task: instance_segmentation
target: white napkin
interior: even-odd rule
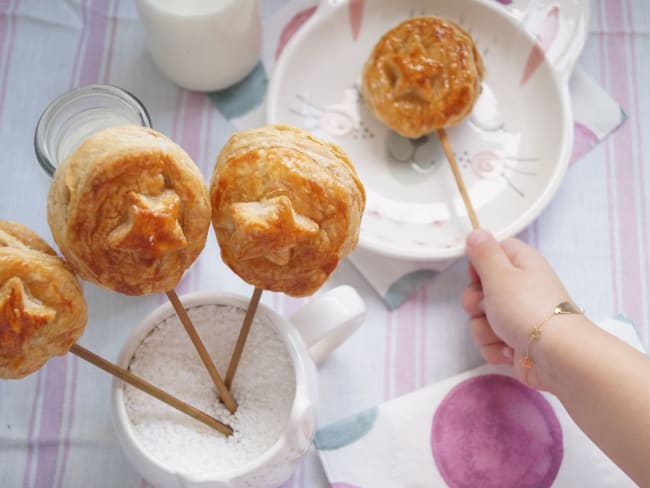
[[[316,433],[315,444],[332,488],[369,488],[469,486],[499,487],[512,486],[588,486],[592,488],[636,486],[574,423],[564,408],[554,396],[529,389],[511,377],[511,367],[485,365],[431,385],[321,429]],[[642,351],[642,347],[633,325],[623,316],[599,322],[600,326]]]

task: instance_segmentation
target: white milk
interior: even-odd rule
[[[150,0],[150,4],[154,5],[159,8],[175,15],[204,15],[212,13],[216,11],[221,10],[236,2],[238,0],[184,0],[180,1],[176,0]]]
[[[259,63],[261,48],[261,23],[258,0],[135,0],[139,16],[144,29],[147,46],[155,63],[163,74],[176,84],[184,88],[197,91],[211,91],[225,88],[244,78]]]

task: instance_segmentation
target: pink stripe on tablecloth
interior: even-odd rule
[[[55,453],[50,452],[46,455],[43,451],[44,448],[41,442],[41,434],[45,425],[48,430],[59,432],[62,424],[62,413],[58,414],[49,409],[50,404],[61,407],[65,396],[65,376],[61,378],[51,374],[50,370],[59,370],[61,363],[65,365],[66,357],[50,360],[38,373],[35,398],[33,403],[28,436],[29,447],[27,453],[23,482],[24,487],[31,486],[31,478],[32,464],[36,458],[36,486],[43,482],[43,476],[52,480],[56,472],[59,445],[58,441],[51,444],[50,448],[54,447]],[[86,30],[86,22],[87,18],[85,6],[82,1],[80,7],[83,14],[84,22],[77,48],[75,58],[75,63],[73,67],[72,84],[76,78],[77,60],[81,51]],[[41,396],[44,396],[40,422],[41,427],[37,439],[33,439],[37,412]],[[47,392],[54,390],[53,398],[48,397]],[[46,376],[45,386],[42,380],[42,375]],[[37,446],[35,454],[33,445]]]
[[[84,41],[88,33],[89,18],[90,16],[89,9],[87,6],[87,0],[82,0],[80,6],[82,18],[82,27],[77,45],[77,47],[74,58],[74,62],[72,72],[72,76],[71,87],[74,87],[78,85],[79,68],[79,63],[82,57],[82,51],[85,44]]]
[[[102,62],[104,58],[107,37],[109,9],[110,0],[92,0],[89,9],[88,27],[89,31],[89,35],[86,40],[87,44],[81,65],[80,72],[78,79],[79,85],[84,85],[98,82],[101,71]]]
[[[61,461],[59,471],[60,480],[64,479],[70,444],[70,433],[74,424],[74,406],[76,391],[76,367],[69,378],[70,396],[69,404],[71,408],[67,420],[68,424],[66,432],[62,433],[64,419],[63,410],[68,380],[66,373],[68,356],[51,360],[47,363],[44,390],[44,401],[41,414],[40,427],[37,442],[35,487],[50,487],[54,479],[59,461],[60,450],[62,446]],[[106,29],[109,0],[94,0],[90,6],[82,5],[84,12],[84,29],[87,33],[81,35],[77,52],[82,52],[81,44],[85,44],[85,50],[81,64],[74,67],[78,71],[72,75],[73,85],[77,79],[80,84],[95,83],[99,81],[101,65],[106,46]]]
[[[32,402],[32,410],[30,416],[27,439],[27,454],[23,478],[23,487],[26,488],[30,486],[31,482],[31,470],[34,452],[34,435],[36,423],[36,416],[40,400],[42,384],[42,376],[45,374],[43,368],[37,372],[34,398]]]
[[[177,97],[172,119],[171,135],[169,135],[173,141],[178,143],[180,138],[180,129],[182,116],[182,112],[184,104],[186,92],[183,90],[177,90]]]
[[[114,2],[112,11],[108,17],[109,29],[109,46],[106,58],[104,75],[103,75],[102,79],[104,82],[108,82],[110,78],[110,72],[112,64],[113,53],[117,27],[117,13],[119,4],[119,0],[115,0]]]
[[[66,467],[69,454],[71,433],[74,425],[76,398],[76,391],[79,359],[75,356],[69,356],[72,363],[71,379],[72,377],[73,379],[70,386],[70,392],[68,406],[68,413],[66,421],[66,429],[63,438],[63,452],[61,458],[58,480],[55,486],[61,487],[65,486],[64,484]]]
[[[206,106],[206,101],[207,97],[203,94],[195,92],[188,92],[186,98],[179,143],[197,165],[197,168],[204,156],[202,139],[204,128],[204,113]],[[184,281],[180,284],[187,293],[192,286],[197,287],[199,278],[199,266],[194,266],[188,274],[188,279]]]
[[[197,162],[201,156],[201,140],[203,124],[203,112],[205,105],[205,95],[200,93],[186,91],[181,94],[182,102],[177,103],[173,121],[173,132],[172,137],[179,146],[180,146],[187,152],[194,162]],[[196,271],[196,267],[192,267],[182,278],[175,288],[178,294],[182,294],[190,292],[193,284],[197,282],[192,278]]]
[[[630,120],[630,124],[634,121],[636,149],[637,149],[637,166],[640,196],[641,205],[640,208],[640,218],[638,224],[641,229],[641,249],[647,252],[650,248],[648,240],[648,217],[645,205],[646,201],[644,151],[640,120],[641,111],[638,84],[637,56],[634,37],[629,37],[631,60],[632,103],[629,107],[634,109]],[[641,270],[645,277],[647,287],[647,281],[650,280],[650,261],[646,253],[643,262],[643,266]],[[634,18],[632,14],[632,2],[627,0],[627,21],[631,31],[634,32]],[[643,327],[644,323],[647,328],[642,337],[650,337],[650,323],[648,323],[646,314],[642,322],[637,322],[639,327]],[[642,301],[642,306],[647,313],[648,309],[647,294],[641,293],[637,293],[638,298]]]
[[[48,364],[38,372],[38,380],[36,386],[36,392],[33,403],[28,436],[28,447],[23,480],[23,487],[31,486],[31,475],[33,462],[36,458],[36,486],[48,479],[52,480],[56,472],[59,445],[58,440],[50,445],[49,453],[43,452],[48,449],[47,444],[43,447],[41,437],[43,430],[59,433],[62,422],[62,412],[56,413],[56,407],[61,408],[65,397],[65,374],[62,379],[56,373],[52,375],[52,371],[58,372],[65,363],[66,357],[53,359]],[[87,18],[85,6],[82,1],[80,7],[83,13],[84,22],[76,53],[72,77],[72,85],[76,78],[77,60],[81,51],[86,30],[86,22]],[[36,422],[36,415],[42,396],[43,398],[39,432],[38,437],[34,440],[34,433]],[[51,398],[46,392],[54,392]],[[45,383],[41,380],[44,374],[46,378]],[[52,404],[56,406],[54,410],[49,408]],[[36,453],[33,446],[37,446]],[[50,449],[54,447],[54,452]]]
[[[0,55],[6,52],[6,56],[2,65],[3,70],[0,85],[0,126],[1,128],[3,118],[2,115],[6,93],[8,76],[10,69],[16,30],[16,19],[15,12],[21,0],[16,0],[14,3],[8,2],[0,7]]]
[[[208,105],[205,109],[204,120],[204,125],[202,155],[200,159],[197,163],[200,171],[204,176],[206,184],[209,187],[212,170],[216,161],[216,154],[211,154],[210,151],[212,131],[212,107],[207,98],[208,97],[204,97],[204,104]],[[195,266],[194,275],[195,289],[200,289],[201,285],[201,276],[202,266],[200,262]],[[205,254],[201,254],[198,259],[200,261]],[[207,266],[214,266],[214,263],[208,263]],[[213,232],[211,227],[208,232]]]
[[[173,141],[182,146],[180,139],[181,135],[180,133],[182,128],[182,116],[185,105],[186,97],[188,93],[183,90],[177,90],[177,97],[172,120],[172,125],[170,137]],[[176,287],[177,294],[182,294],[185,287],[183,282],[184,282],[185,277],[183,277]],[[165,297],[161,293],[160,298],[160,302],[165,301]]]
[[[210,180],[217,157],[217,154],[211,152],[212,131],[213,116],[212,118],[212,108],[209,103],[206,112],[204,143],[202,161],[198,163],[199,167],[206,178],[206,183],[209,184]]]
[[[183,116],[179,143],[183,148],[197,164],[202,156],[201,151],[201,138],[203,126],[203,114],[206,96],[203,94],[195,92],[187,92],[186,97],[185,109]]]
[[[80,66],[80,72],[74,74],[81,84],[107,81],[110,68],[111,56],[115,40],[115,19],[119,2],[118,0],[113,0],[113,7],[111,15],[111,34],[106,45],[107,38],[105,34],[106,24],[109,10],[110,0],[103,0],[92,3],[86,10],[87,15],[84,19],[84,29],[89,25],[86,36],[82,38],[82,42],[86,43],[84,60]],[[70,387],[68,407],[67,427],[63,436],[63,451],[61,455],[58,486],[63,486],[70,449],[72,430],[74,426],[76,397],[76,390],[78,374],[78,358],[69,356],[72,363],[72,370],[70,376]],[[108,59],[105,72],[101,80],[101,63],[106,51],[108,51]],[[96,31],[93,27],[92,18],[97,15],[104,20]],[[92,65],[88,66],[86,60],[92,60]],[[95,64],[95,57],[99,64]]]
[[[36,476],[34,486],[38,488],[50,488],[56,473],[58,461],[61,436],[61,430],[63,422],[63,409],[65,397],[67,374],[67,368],[68,356],[49,359],[45,371],[45,382],[43,396],[43,404],[39,430],[36,441],[37,445],[36,460]]]
[[[615,204],[611,156],[612,144],[610,138],[605,144],[606,177],[607,181],[608,211],[609,244],[612,251],[612,257],[610,264],[612,299],[615,310],[620,310],[620,302],[618,297],[617,276],[617,268],[616,257],[617,249],[614,226],[615,218]],[[601,84],[606,87],[608,77],[606,68],[607,66],[607,38],[602,11],[602,2],[598,2],[594,10],[600,31],[598,44],[599,50],[600,78]]]
[[[415,389],[416,385],[417,332],[417,320],[419,309],[417,297],[414,297],[403,304],[396,312],[395,341],[396,341],[394,373],[394,396],[398,397]]]
[[[624,312],[637,323],[641,323],[643,316],[641,291],[642,287],[642,277],[639,263],[641,256],[637,235],[640,216],[636,205],[637,191],[634,172],[630,170],[630,165],[635,163],[634,147],[635,143],[632,131],[632,124],[628,123],[623,125],[610,140],[613,145],[616,207],[618,215],[618,228],[613,230],[619,232],[618,241],[625,244],[620,246],[617,258],[620,268],[620,273],[623,278],[620,283]],[[608,62],[610,81],[609,89],[614,98],[625,107],[630,107],[633,103],[629,88],[629,76],[634,76],[629,69],[629,58],[627,50],[627,36],[623,35],[625,27],[621,2],[605,1],[605,24],[614,33],[608,35]]]

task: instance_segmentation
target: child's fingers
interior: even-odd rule
[[[512,351],[504,342],[500,342],[481,346],[480,349],[481,354],[485,361],[491,364],[513,364]]]
[[[502,248],[512,264],[517,268],[522,269],[528,268],[538,262],[543,262],[543,259],[537,250],[536,250],[520,240],[515,238],[511,238],[504,240],[501,244]]]
[[[471,263],[469,263],[468,268],[468,274],[471,282],[480,282],[480,277]]]
[[[506,270],[511,269],[512,265],[505,252],[501,246],[489,232],[479,229],[469,234],[466,240],[466,248],[468,256],[472,265],[482,280],[490,276],[497,277]]]
[[[470,333],[472,337],[479,346],[489,345],[502,342],[501,338],[496,335],[485,316],[484,316],[471,319],[470,324]]]
[[[464,310],[471,318],[484,315],[483,299],[484,299],[483,291],[480,283],[474,282],[468,285],[465,289],[462,296],[462,305]]]

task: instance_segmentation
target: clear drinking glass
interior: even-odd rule
[[[145,107],[134,95],[123,89],[110,85],[93,84],[84,86],[67,91],[52,101],[43,112],[37,124],[34,139],[35,152],[40,165],[51,179],[60,162],[75,149],[88,135],[103,129],[119,125],[141,125],[147,127],[152,126],[150,117]]]

